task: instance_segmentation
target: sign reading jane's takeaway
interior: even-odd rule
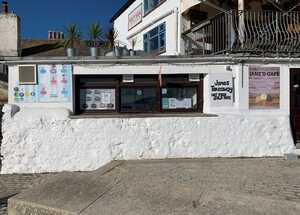
[[[214,106],[231,106],[233,103],[233,80],[232,75],[222,74],[211,74],[210,79],[210,84],[211,100],[211,104]]]

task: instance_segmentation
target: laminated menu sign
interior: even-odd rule
[[[39,83],[38,98],[39,102],[69,102],[71,97],[71,84],[72,70],[72,66],[70,65],[39,65],[38,68],[38,77]]]
[[[188,109],[192,108],[192,99],[190,98],[186,98],[181,100],[179,99],[173,98],[169,98],[168,101],[168,109]]]
[[[233,85],[233,78],[232,74],[210,74],[210,87],[211,101],[211,105],[214,106],[232,106],[233,104],[233,90],[234,92]]]
[[[72,73],[72,65],[37,65],[38,70],[37,74],[38,78],[38,83],[33,85],[21,85],[18,83],[15,84],[14,91],[14,98],[15,102],[20,103],[34,103],[38,102],[45,103],[55,103],[70,102],[72,94],[71,95]]]
[[[115,89],[80,89],[80,106],[81,110],[115,110]]]
[[[280,67],[270,67],[254,66],[250,66],[249,71],[249,109],[276,109],[280,108]]]

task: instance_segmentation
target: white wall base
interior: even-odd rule
[[[59,109],[44,109],[22,108],[15,116],[11,117],[12,106],[6,105],[3,110],[4,114],[3,123],[3,140],[1,148],[1,153],[3,157],[1,173],[33,173],[67,171],[83,171],[94,170],[113,160],[178,158],[219,157],[249,157],[282,156],[286,153],[294,152],[295,148],[291,134],[288,116],[257,116],[235,115],[222,115],[218,117],[174,117],[152,118],[78,119],[69,119],[67,110]]]

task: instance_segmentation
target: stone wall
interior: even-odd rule
[[[69,111],[61,109],[45,109],[23,108],[18,112],[16,106],[6,105],[3,110],[4,114],[3,125],[3,139],[1,151],[3,158],[2,173],[34,173],[64,171],[81,171],[94,170],[113,160],[142,159],[185,158],[212,157],[250,157],[281,156],[285,153],[294,152],[294,147],[288,116],[271,116],[221,115],[217,117],[169,117],[147,118],[109,118],[87,119],[69,119]]]

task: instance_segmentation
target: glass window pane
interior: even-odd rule
[[[144,12],[147,12],[149,9],[149,1],[148,0],[144,0]]]
[[[146,88],[140,87],[142,88],[121,88],[121,111],[124,112],[154,112],[156,109],[157,105],[157,101],[156,88],[152,87]]]
[[[162,88],[162,109],[166,110],[177,109],[197,109],[197,88],[195,87],[185,87],[179,88]]]
[[[166,44],[165,43],[165,33],[161,34],[159,38],[160,38],[159,42],[160,44],[160,48],[161,50],[164,49]]]
[[[157,36],[158,32],[158,28],[157,27],[153,29],[149,32],[149,35],[151,38]]]
[[[80,89],[80,110],[115,110],[116,108],[115,98],[116,94],[115,93],[115,89],[90,89],[86,88],[88,89]]]
[[[158,49],[159,48],[159,44],[158,37],[156,37],[150,40],[150,51],[154,51]]]
[[[144,44],[144,51],[146,52],[150,51],[148,49],[148,41],[145,41]]]
[[[165,32],[165,23],[161,24],[159,27],[159,31],[161,32]]]

